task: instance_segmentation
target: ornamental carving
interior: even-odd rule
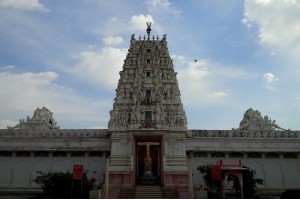
[[[298,138],[300,134],[300,131],[292,131],[288,130],[284,131],[268,130],[270,131],[251,130],[247,131],[248,130],[238,130],[235,129],[231,130],[188,130],[187,133],[187,137],[200,138],[251,138],[265,139],[274,138]]]
[[[24,119],[20,119],[18,124],[12,127],[8,126],[7,129],[58,129],[60,128],[57,124],[53,117],[53,112],[52,112],[48,109],[45,107],[40,108],[42,109],[38,108],[34,111],[33,117],[31,117],[27,116],[26,120]]]
[[[243,119],[240,123],[238,130],[282,130],[282,131],[286,130],[277,125],[275,120],[273,120],[266,115],[263,118],[261,114],[258,110],[252,110],[254,109],[250,108],[244,113]]]
[[[181,102],[180,92],[176,75],[177,74],[174,70],[174,66],[169,54],[165,34],[161,40],[157,37],[146,37],[137,39],[132,35],[130,43],[130,47],[123,65],[123,70],[119,73],[120,77],[116,91],[116,96],[114,100],[113,108],[110,112],[110,119],[108,125],[110,131],[122,131],[138,129],[159,129],[181,131],[185,131],[187,123],[186,115]]]

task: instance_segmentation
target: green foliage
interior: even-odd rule
[[[243,167],[249,169],[244,171],[243,172],[243,188],[244,198],[253,198],[255,194],[255,189],[256,189],[258,185],[262,185],[264,184],[264,180],[259,178],[255,178],[256,172],[256,171],[251,169],[248,167],[243,166]]]
[[[199,170],[202,175],[202,177],[204,180],[207,187],[208,198],[221,198],[221,190],[220,192],[221,185],[221,181],[214,180],[212,179],[211,170],[211,166],[209,165],[202,165],[198,167],[197,170]]]
[[[85,172],[82,180],[73,180],[72,174],[68,172],[64,173],[65,172],[49,172],[45,173],[43,172],[37,171],[38,175],[33,181],[40,185],[44,191],[47,197],[55,199],[79,198],[85,198],[85,199],[89,198],[89,190],[91,189],[91,185],[88,180]],[[72,188],[73,185],[73,190]]]
[[[253,198],[255,194],[255,189],[256,189],[258,185],[263,185],[264,183],[263,179],[257,178],[255,178],[256,172],[256,171],[251,169],[248,167],[243,166],[243,167],[249,169],[243,171],[243,190],[244,198]],[[209,165],[202,165],[197,168],[197,170],[202,174],[202,178],[203,178],[208,189],[208,198],[221,198],[220,194],[221,182],[222,181],[218,181],[212,180],[211,171],[211,166]],[[233,188],[237,190],[239,189],[239,185],[238,180],[233,177],[234,176],[229,176],[227,181],[233,181],[234,185],[233,184]],[[224,178],[223,176],[222,174],[222,178]]]

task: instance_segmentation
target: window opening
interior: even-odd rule
[[[26,152],[20,151],[22,152],[17,152],[16,155],[18,157],[30,157],[30,152]]]
[[[145,111],[145,120],[152,120],[152,111]]]
[[[151,77],[151,73],[150,72],[146,72],[146,77],[150,78]]]
[[[48,157],[49,156],[49,152],[43,151],[39,151],[34,153],[34,157]]]

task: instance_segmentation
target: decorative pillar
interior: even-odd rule
[[[191,152],[189,152],[189,167],[188,165],[189,171],[189,199],[193,199],[193,172],[192,161],[193,153]]]
[[[106,166],[105,181],[105,197],[103,198],[108,199],[109,195],[109,158],[107,158],[106,161]]]

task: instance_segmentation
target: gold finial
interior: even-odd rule
[[[146,22],[147,28],[146,30],[149,38],[150,35],[151,29],[151,22]]]

